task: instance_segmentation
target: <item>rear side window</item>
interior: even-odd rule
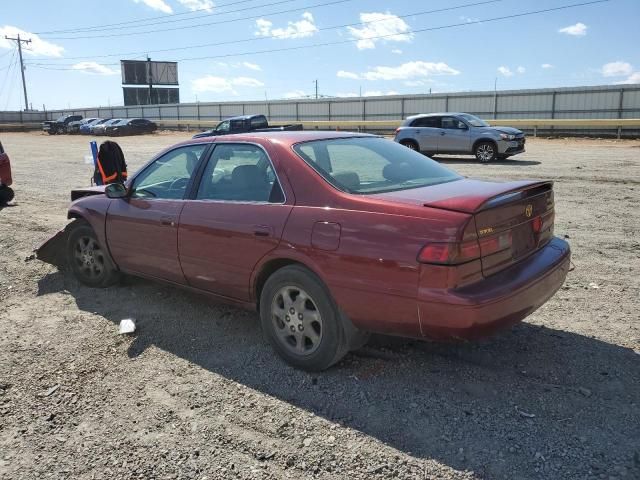
[[[266,117],[264,117],[263,115],[251,118],[250,123],[251,128],[254,129],[266,128],[268,125]]]
[[[411,125],[413,127],[419,127],[440,128],[441,126],[441,117],[422,117],[413,121]]]
[[[338,189],[349,193],[360,194],[369,194],[427,186],[457,180],[460,176],[436,162],[395,142],[376,137],[355,137],[313,141],[295,145],[293,150],[331,184]]]

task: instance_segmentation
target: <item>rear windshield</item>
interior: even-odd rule
[[[377,137],[355,137],[314,141],[298,144],[293,147],[295,152],[330,183],[337,188],[348,193],[363,194],[370,194],[428,186],[458,180],[460,176],[436,162],[423,155],[392,141]]]

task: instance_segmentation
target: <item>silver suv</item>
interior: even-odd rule
[[[525,136],[523,132],[517,129],[509,127],[493,127],[481,119],[473,115],[465,113],[438,113],[436,114],[424,114],[408,117],[396,131],[395,140],[401,144],[430,156],[437,154],[472,154],[481,162],[487,162],[499,159],[505,159],[510,156],[524,152]]]

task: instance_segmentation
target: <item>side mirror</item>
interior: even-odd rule
[[[468,126],[466,124],[462,122],[458,122],[458,129],[467,130],[468,128]]]
[[[114,199],[119,198],[123,198],[127,196],[127,191],[126,187],[122,184],[118,183],[108,184],[105,188],[105,193],[108,198]]]

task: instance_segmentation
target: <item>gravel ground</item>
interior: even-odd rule
[[[69,189],[87,184],[92,171],[82,160],[88,152],[87,138],[15,133],[0,138],[13,160],[16,203],[0,212],[0,479],[68,478],[73,479],[166,478],[473,479],[531,479],[640,478],[640,142],[593,140],[530,140],[527,152],[514,160],[485,166],[464,158],[441,159],[462,174],[492,178],[550,178],[556,180],[556,233],[570,240],[575,268],[557,295],[515,329],[477,344],[445,345],[380,337],[323,374],[313,375],[294,370],[278,359],[262,338],[256,314],[214,304],[210,300],[160,284],[128,278],[122,286],[96,291],[81,286],[70,276],[28,257],[36,246],[64,225]],[[119,139],[133,171],[162,147],[189,136],[185,133],[161,133],[153,136]],[[118,336],[117,323],[128,316],[137,319],[138,330],[133,336]]]

